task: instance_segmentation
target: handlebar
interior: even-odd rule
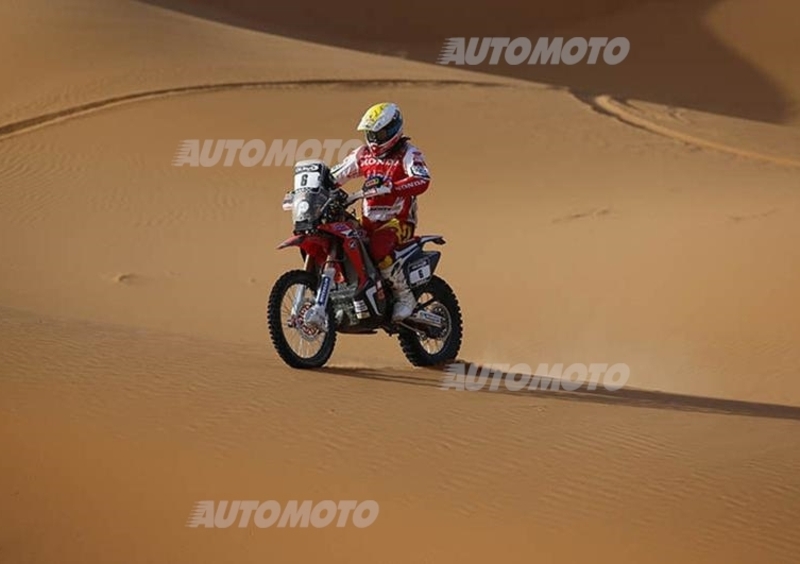
[[[356,192],[355,192],[347,197],[345,201],[345,206],[348,207],[353,204],[359,200],[363,198],[363,192],[364,191],[360,190]]]
[[[326,212],[331,205],[335,203],[339,204],[346,208],[363,198],[363,189],[348,195],[347,192],[338,188],[333,197],[329,199],[323,207],[322,212]],[[282,208],[285,211],[292,211],[292,190],[283,197]]]

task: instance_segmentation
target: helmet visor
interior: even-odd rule
[[[366,132],[366,137],[367,141],[371,143],[382,144],[389,140],[394,135],[390,132],[388,127],[384,127],[384,128],[376,132],[370,131]]]
[[[377,131],[366,131],[366,138],[369,143],[380,144],[378,145],[385,143],[390,140],[399,132],[402,125],[402,120],[395,117],[391,122],[381,129]]]

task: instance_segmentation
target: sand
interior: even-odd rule
[[[488,25],[486,6],[450,19],[451,10],[432,10],[426,26],[412,21],[400,40],[385,39],[378,26],[360,35],[343,10],[297,4],[270,9],[243,2],[226,7],[210,2],[145,3],[122,0],[11,1],[0,6],[0,360],[0,562],[534,562],[795,563],[800,557],[800,385],[797,379],[800,331],[800,195],[799,74],[793,58],[792,1],[531,3]],[[171,161],[182,139],[350,139],[362,110],[379,100],[396,100],[406,113],[409,134],[427,155],[435,182],[421,200],[421,230],[446,236],[440,271],[459,295],[466,323],[462,359],[478,363],[627,363],[632,371],[626,388],[614,393],[441,391],[441,371],[412,369],[390,337],[341,337],[329,367],[315,372],[292,371],[273,352],[264,325],[265,298],[277,276],[300,265],[296,253],[274,249],[291,231],[279,202],[290,180],[289,167],[173,167]],[[618,29],[632,38],[631,59],[606,76],[601,69],[433,66],[443,37],[458,35],[598,35]],[[375,499],[380,517],[366,529],[186,528],[186,519],[197,500]],[[672,29],[683,50],[661,41]],[[298,17],[304,7],[331,20]]]

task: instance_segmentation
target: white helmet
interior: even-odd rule
[[[379,103],[369,108],[362,117],[357,129],[359,131],[364,131],[367,144],[374,155],[381,157],[388,153],[399,142],[403,135],[403,117],[397,105],[393,103]]]

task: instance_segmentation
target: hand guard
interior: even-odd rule
[[[291,211],[293,208],[293,191],[288,191],[285,195],[282,201],[282,209],[285,211]]]

